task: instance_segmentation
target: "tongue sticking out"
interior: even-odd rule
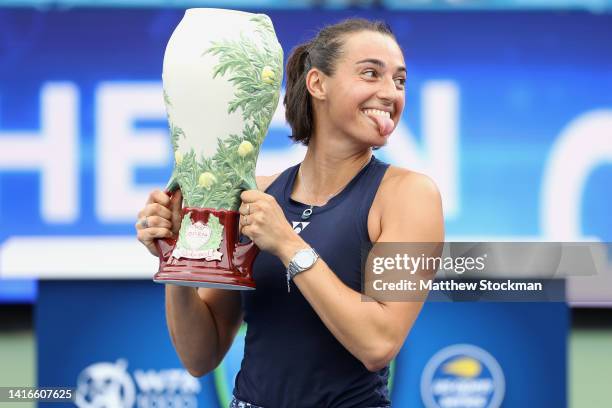
[[[392,132],[394,126],[394,122],[389,118],[385,116],[374,114],[369,114],[368,117],[375,121],[379,129],[379,133],[383,136],[386,136]]]

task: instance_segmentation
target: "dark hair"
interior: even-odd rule
[[[336,63],[341,54],[346,34],[364,31],[372,31],[384,34],[396,39],[389,26],[384,21],[372,21],[360,18],[350,18],[335,24],[326,26],[318,32],[315,38],[299,45],[292,50],[287,60],[286,73],[286,91],[283,102],[285,109],[285,117],[292,130],[290,138],[294,141],[307,145],[312,134],[314,121],[311,97],[306,86],[306,74],[314,66],[328,76],[332,76],[336,68]]]

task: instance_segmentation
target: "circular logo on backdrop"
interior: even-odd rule
[[[118,408],[151,407],[168,408],[172,407],[193,408],[198,406],[197,397],[201,390],[201,386],[199,381],[182,368],[143,369],[137,368],[131,373],[127,371],[128,363],[126,359],[119,359],[115,363],[107,362],[100,362],[89,365],[78,374],[75,398],[75,405],[80,408]]]
[[[441,349],[428,361],[423,372],[421,380],[421,396],[426,408],[500,408],[505,392],[505,379],[500,365],[491,354],[479,347],[467,344],[458,344]]]
[[[126,370],[128,365],[125,360],[120,359],[115,363],[109,363],[103,362],[91,365],[81,372],[77,380],[76,397],[75,404],[81,408],[100,408],[111,407],[124,408],[133,407],[135,400],[135,387],[133,382]]]

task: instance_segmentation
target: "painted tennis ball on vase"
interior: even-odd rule
[[[244,158],[246,156],[250,154],[254,151],[254,148],[252,144],[248,141],[244,141],[239,145],[238,150],[238,152],[239,156]]]
[[[181,153],[177,150],[174,155],[176,164],[179,165],[180,165],[183,159],[183,157]]]
[[[208,172],[204,172],[199,176],[198,185],[201,187],[208,189],[217,181],[215,176],[212,173]]]
[[[267,84],[274,84],[276,75],[275,74],[271,67],[267,66],[265,66],[262,70],[261,75],[262,81]]]

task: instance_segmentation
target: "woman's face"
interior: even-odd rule
[[[376,32],[365,31],[351,34],[346,37],[342,54],[336,63],[336,70],[333,76],[326,78],[327,110],[328,118],[336,129],[371,146],[381,146],[385,144],[389,134],[397,125],[402,113],[405,102],[404,84],[406,79],[405,63],[402,52],[395,40],[389,36]]]

